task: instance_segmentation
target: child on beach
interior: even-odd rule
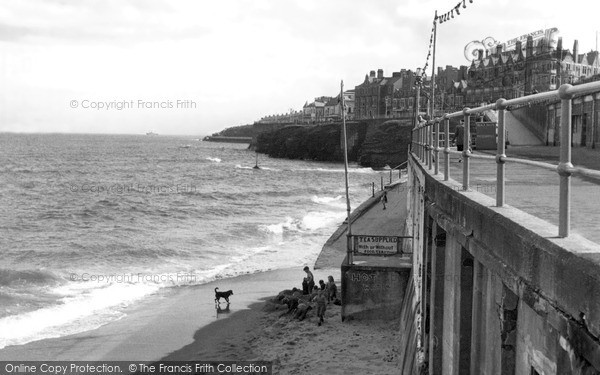
[[[386,205],[388,201],[387,196],[387,191],[384,191],[383,196],[382,194],[381,200],[383,207],[384,211],[386,209]]]
[[[328,302],[334,301],[337,297],[337,287],[334,281],[333,276],[329,275],[331,276],[328,276],[327,291],[327,298]]]
[[[305,294],[309,294],[312,290],[315,285],[314,278],[314,277],[308,266],[305,266],[303,270],[305,271],[307,275],[303,282],[303,291],[305,291]]]
[[[326,286],[323,280],[319,280],[320,291],[321,290],[325,290],[326,288]]]
[[[316,298],[317,310],[317,316],[319,319],[318,326],[322,326],[321,325],[324,321],[324,316],[326,309],[326,302],[327,300],[325,296],[325,291],[321,290],[320,289]]]
[[[296,311],[294,315],[294,318],[298,319],[300,321],[304,320],[308,312],[308,311],[312,309],[312,307],[309,303],[301,302],[303,303],[299,303],[296,309]]]

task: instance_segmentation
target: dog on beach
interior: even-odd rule
[[[215,288],[215,303],[220,303],[220,299],[223,298],[224,298],[228,305],[230,303],[229,298],[232,294],[233,296],[233,292],[234,291],[230,290],[223,292],[219,292],[217,288],[219,287]]]

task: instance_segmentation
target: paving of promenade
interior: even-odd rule
[[[356,235],[376,235],[399,236],[404,235],[405,231],[405,220],[407,208],[406,201],[406,192],[405,185],[402,181],[386,188],[388,200],[387,207],[383,211],[383,206],[380,200],[381,192],[376,193],[375,197],[369,199],[360,205],[352,214],[352,233]],[[315,264],[315,268],[335,268],[340,267],[347,253],[347,225],[345,223],[331,236],[324,246]]]
[[[532,166],[508,162],[505,167],[506,177],[505,203],[547,221],[558,227],[559,183],[559,177],[556,172]],[[571,177],[571,233],[579,234],[588,239],[600,244],[600,181]],[[491,197],[496,198],[496,162],[491,160],[471,159],[471,188]],[[508,157],[518,157],[558,164],[558,147],[537,146],[529,147],[509,147],[506,152]],[[595,169],[600,169],[600,152],[583,148],[573,148],[573,164]],[[463,164],[458,162],[458,155],[451,155],[450,178],[456,182],[456,189],[462,189]],[[440,161],[440,172],[443,172],[443,161]]]
[[[512,163],[506,163],[506,180],[505,203],[547,221],[558,227],[559,177],[556,172],[527,165]],[[406,202],[406,185],[398,184],[388,189],[388,207],[384,211],[379,200],[380,192],[359,206],[352,214],[352,234],[393,235],[403,235],[405,230]],[[571,233],[580,235],[600,245],[600,181],[576,177],[572,177],[571,200]],[[496,165],[494,161],[471,159],[471,188],[495,199],[496,193]],[[324,246],[315,264],[315,268],[324,268],[339,267],[346,255],[346,226],[344,223],[329,239]],[[507,156],[548,162],[554,164],[558,163],[559,148],[544,146],[521,146],[507,148]],[[600,151],[583,148],[572,148],[573,165],[600,170]],[[458,162],[458,155],[451,155],[450,174],[457,190],[462,190],[462,178],[463,164]],[[443,160],[440,164],[440,174],[443,170]],[[494,154],[486,150],[485,154]]]

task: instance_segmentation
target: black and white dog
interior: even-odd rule
[[[232,289],[224,292],[218,292],[218,287],[216,288],[215,289],[215,303],[220,303],[220,299],[223,298],[224,298],[227,303],[229,304],[229,297],[234,294],[233,293]]]

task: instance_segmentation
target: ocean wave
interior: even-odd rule
[[[65,295],[57,304],[21,314],[7,316],[0,319],[0,330],[3,334],[0,338],[0,349],[9,345],[20,345],[29,342],[46,338],[58,337],[90,330],[122,317],[126,315],[119,309],[124,306],[158,290],[150,285],[138,284],[134,285],[128,284],[117,284],[92,290],[87,290],[83,293],[66,287],[55,292],[61,292]]]
[[[321,212],[312,212],[306,215],[302,219],[302,223],[301,227],[307,230],[314,231],[319,229],[331,227],[343,219],[344,215],[343,211],[340,212],[325,211]]]
[[[284,221],[279,223],[259,226],[259,229],[266,233],[278,235],[295,232],[298,233],[303,233],[312,232],[324,228],[332,227],[341,220],[343,219],[344,215],[343,211],[338,212],[330,211],[317,211],[307,213],[301,218],[296,218],[286,217]]]
[[[0,269],[0,286],[9,286],[40,285],[51,285],[60,283],[61,278],[52,272],[44,270],[22,270]]]
[[[286,217],[285,221],[275,224],[266,225],[262,225],[258,228],[268,233],[275,234],[282,234],[286,231],[298,231],[298,221],[290,217]]]
[[[217,157],[206,157],[205,160],[206,160],[217,163],[221,163],[222,161],[223,160]]]
[[[343,195],[339,195],[335,197],[320,197],[315,195],[311,197],[311,201],[315,203],[325,205],[335,206],[346,205],[343,201],[344,196]]]

